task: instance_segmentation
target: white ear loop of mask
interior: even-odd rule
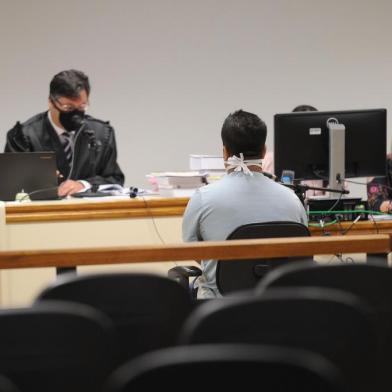
[[[262,168],[262,159],[246,160],[244,160],[244,158],[243,153],[240,153],[240,157],[234,155],[228,158],[228,160],[224,162],[227,164],[226,170],[229,170],[234,169],[235,172],[238,172],[243,171],[245,175],[248,175],[253,176],[253,171],[249,170],[248,166],[256,166],[260,168]]]

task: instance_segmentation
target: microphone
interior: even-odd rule
[[[134,198],[137,197],[138,192],[138,188],[136,187],[131,186],[129,189],[130,191],[129,196],[130,198]]]
[[[87,135],[89,139],[88,148],[96,150],[98,153],[100,150],[102,145],[101,141],[96,139],[95,131],[87,128],[82,131]]]
[[[46,192],[46,197],[43,197],[43,200],[52,199],[57,198],[57,191],[58,187],[56,186],[54,187],[50,187],[37,189],[27,193],[22,190],[22,191],[16,194],[15,201],[23,202],[27,201],[31,201],[30,196],[42,193],[45,195]]]
[[[273,174],[266,172],[263,171],[262,174],[272,180],[276,182],[278,181],[278,177]]]

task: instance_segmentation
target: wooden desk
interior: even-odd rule
[[[184,198],[170,199],[159,198],[139,199],[128,199],[91,200],[75,199],[58,201],[23,203],[5,203],[5,221],[0,224],[0,249],[7,250],[38,249],[53,249],[70,247],[75,248],[99,246],[122,246],[144,244],[172,243],[181,241],[181,230],[182,216],[188,200]]]
[[[102,247],[120,247],[138,245],[176,244],[181,242],[181,234],[182,216],[189,198],[165,198],[151,197],[144,199],[124,199],[84,200],[77,199],[57,201],[24,203],[20,204],[10,203],[0,205],[0,250],[9,251],[43,249],[52,250],[68,248],[75,249]],[[44,287],[55,278],[55,272],[53,268],[39,269],[12,270],[0,272],[0,305],[25,305]],[[171,262],[164,263],[136,264],[129,266],[80,267],[79,272],[103,270],[122,269],[142,271],[151,271],[163,274],[175,264]],[[368,221],[356,223],[347,234],[367,234],[384,233],[392,233],[392,222],[379,222],[375,225]],[[352,224],[348,222],[340,225],[329,226],[324,230],[336,236]],[[311,228],[312,235],[322,235],[322,229]]]
[[[324,235],[326,232],[330,235],[341,235],[343,232],[347,235],[356,235],[379,234],[392,234],[392,220],[388,221],[374,221],[369,220],[365,221],[359,221],[354,224],[351,222],[342,222],[339,224],[335,224],[328,226],[323,229],[314,227],[310,227],[311,235]]]
[[[74,249],[101,247],[118,247],[138,245],[181,243],[181,232],[182,216],[188,201],[186,198],[166,199],[152,197],[145,200],[124,198],[123,199],[83,200],[78,199],[44,202],[37,202],[17,204],[13,203],[0,203],[0,250],[11,251],[42,249],[52,250],[69,248]],[[28,304],[42,288],[55,279],[55,270],[50,268],[0,271],[0,305],[9,306]],[[143,271],[166,274],[168,269],[176,265],[172,261],[152,264],[138,264],[117,266],[85,267],[78,268],[79,272],[122,270]]]
[[[132,218],[155,217],[182,216],[189,199],[187,198],[165,198],[152,197],[132,199],[126,198],[93,200],[89,199],[73,199],[58,201],[23,203],[6,203],[6,224],[21,223],[30,223],[53,222],[69,221],[98,220],[127,219]]]
[[[182,217],[189,199],[187,198],[154,198],[150,197],[145,199],[135,199],[123,198],[107,200],[70,200],[46,202],[38,202],[21,204],[11,203],[6,203],[6,224],[24,223],[63,222],[70,222],[98,220],[114,220],[142,218]],[[324,229],[312,227],[310,229],[313,235],[322,235],[326,232],[332,235],[339,235],[349,229],[347,233],[351,235],[362,234],[370,234],[385,233],[392,234],[392,221],[382,221],[376,222],[370,221],[360,221],[352,225],[352,222],[343,222],[325,227]]]

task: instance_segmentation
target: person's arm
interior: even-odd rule
[[[124,185],[124,175],[119,166],[117,162],[117,150],[115,137],[113,128],[111,128],[108,134],[108,138],[102,142],[103,153],[101,158],[97,165],[97,172],[95,176],[87,178],[82,178],[87,182],[92,185],[115,184]]]
[[[4,152],[28,152],[32,151],[31,144],[28,137],[24,134],[22,125],[18,121],[15,126],[7,133],[6,139],[6,143],[5,147]]]
[[[301,215],[300,219],[302,224],[306,226],[308,226],[308,217],[304,207],[303,206],[301,202],[300,201]]]
[[[387,180],[386,177],[376,177],[370,181],[367,185],[368,203],[370,210],[383,212],[384,213],[389,213],[392,209],[392,202],[390,198],[390,193],[386,184]]]
[[[201,195],[199,190],[196,190],[189,202],[184,213],[182,227],[182,233],[183,241],[185,242],[204,241],[200,232],[200,222],[202,209],[201,200]],[[199,264],[201,264],[201,260],[194,260]]]
[[[368,201],[369,209],[375,211],[379,211],[385,213],[392,213],[392,190],[391,186],[392,182],[392,155],[388,153],[386,163],[386,176],[382,177],[376,177],[372,179],[368,182],[367,187]]]
[[[199,190],[196,190],[189,202],[184,213],[182,225],[182,237],[184,242],[203,241],[202,236],[200,232],[200,223],[202,211],[201,198],[201,194]]]

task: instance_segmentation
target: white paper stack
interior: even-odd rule
[[[218,155],[200,155],[190,154],[190,170],[204,171],[217,170],[224,170],[224,164],[223,157]]]
[[[190,171],[188,172],[160,172],[152,173],[147,176],[148,180],[161,195],[167,197],[188,197],[192,195],[195,190],[206,183],[206,175],[195,171]]]

